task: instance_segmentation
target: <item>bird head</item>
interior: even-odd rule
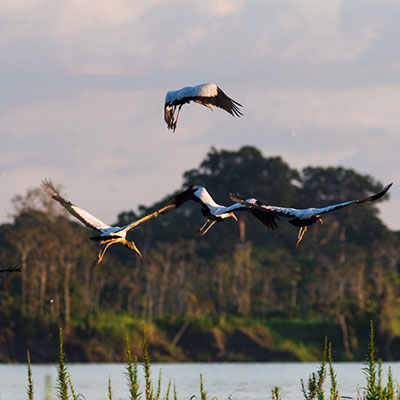
[[[142,258],[142,254],[141,253],[133,241],[128,241],[127,239],[126,244],[126,246],[130,249],[134,251]]]
[[[164,119],[168,126],[168,129],[172,129],[174,120],[174,111],[175,107],[170,104],[166,103],[165,105],[164,114]]]

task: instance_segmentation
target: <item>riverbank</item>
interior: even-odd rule
[[[346,358],[340,327],[332,322],[317,320],[296,320],[273,318],[266,320],[248,320],[243,318],[229,317],[210,318],[205,316],[157,319],[150,323],[145,323],[149,344],[152,350],[152,359],[156,362],[178,362],[247,361],[315,361],[319,359],[325,336],[333,343],[333,358],[338,361],[349,360],[362,360],[368,338],[368,325],[357,330],[357,346],[353,346],[351,356]],[[133,318],[127,314],[102,313],[83,320],[72,320],[69,329],[64,328],[64,346],[70,362],[124,362],[125,335],[128,335],[135,354],[141,355],[141,334],[143,321]],[[0,362],[26,362],[26,349],[31,351],[32,363],[53,362],[58,346],[58,326],[54,324],[46,324],[20,317],[9,326],[0,329]]]

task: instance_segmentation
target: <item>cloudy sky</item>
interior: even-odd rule
[[[10,200],[15,194],[24,194],[27,188],[38,186],[45,176],[63,185],[69,198],[107,222],[114,222],[119,211],[134,209],[140,204],[149,205],[181,186],[184,171],[198,166],[211,146],[235,150],[244,145],[255,145],[265,156],[280,155],[292,167],[340,165],[371,175],[384,183],[394,182],[390,201],[381,206],[382,217],[391,229],[400,229],[400,50],[400,2],[396,0],[134,0],[1,0],[0,5],[0,174],[0,222],[6,221],[14,209]],[[163,119],[163,104],[166,91],[205,82],[216,82],[229,95],[244,105],[244,116],[239,120],[220,110],[213,112],[199,105],[184,106],[176,133],[168,131]]]

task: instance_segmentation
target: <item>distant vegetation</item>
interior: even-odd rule
[[[350,207],[325,216],[323,225],[315,224],[309,229],[300,245],[296,249],[297,230],[282,218],[276,231],[269,231],[252,216],[238,213],[239,223],[232,219],[216,225],[201,239],[195,233],[204,219],[197,204],[186,204],[175,211],[139,226],[129,233],[144,255],[142,260],[122,246],[112,246],[99,268],[91,268],[98,249],[88,238],[92,233],[70,217],[38,187],[14,198],[15,211],[13,223],[0,225],[0,265],[21,264],[22,272],[0,276],[0,361],[25,360],[25,349],[30,348],[32,362],[50,361],[57,346],[59,326],[63,326],[65,345],[72,361],[120,361],[126,332],[134,344],[140,336],[141,321],[145,321],[155,360],[306,360],[318,358],[324,336],[328,335],[334,343],[334,359],[362,359],[368,338],[365,333],[372,318],[376,328],[376,339],[383,359],[399,359],[400,234],[389,230],[382,222],[373,203]],[[243,147],[237,151],[211,149],[199,167],[184,173],[182,187],[192,184],[204,185],[219,204],[229,204],[228,192],[238,192],[247,197],[256,197],[269,204],[300,207],[321,206],[365,196],[382,188],[383,184],[372,177],[339,167],[308,167],[298,172],[279,157],[265,157],[255,147]],[[117,223],[123,224],[164,204],[173,193],[151,205],[119,213]]]
[[[125,357],[125,371],[130,400],[161,400],[178,399],[177,388],[174,381],[172,388],[171,377],[164,395],[161,391],[162,383],[161,370],[156,383],[151,376],[151,362],[146,333],[143,329],[142,344],[142,362],[144,382],[140,382],[138,375],[138,365],[137,356],[132,357],[130,343],[128,337],[126,338]],[[398,383],[395,383],[390,366],[387,375],[386,382],[384,382],[383,370],[381,360],[377,362],[373,326],[371,321],[370,333],[364,371],[366,379],[366,385],[358,389],[357,399],[364,400],[399,400],[400,396]],[[340,395],[336,375],[333,364],[331,343],[328,344],[327,338],[325,337],[321,364],[317,371],[311,374],[306,383],[302,378],[300,382],[303,394],[305,400],[338,400],[342,398],[351,399],[355,398],[347,395]],[[62,400],[85,400],[84,394],[78,393],[74,386],[65,361],[62,330],[60,328],[58,351],[56,396]],[[28,379],[27,392],[29,400],[34,400],[34,380],[31,368],[29,350],[27,354],[28,368]],[[205,400],[209,399],[203,381],[202,374],[200,374],[200,396],[193,395],[189,398]],[[276,386],[271,391],[271,400],[283,400],[280,387]],[[108,400],[113,400],[112,383],[109,377],[108,386]],[[329,392],[325,393],[328,379],[330,384]],[[51,389],[47,388],[46,392],[49,398]]]

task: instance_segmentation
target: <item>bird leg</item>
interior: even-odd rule
[[[174,132],[177,126],[177,124],[179,116],[180,111],[182,107],[182,104],[181,104],[178,109],[177,115],[175,120],[172,125],[173,132]]]
[[[208,231],[215,223],[217,221],[212,221],[208,219],[206,221],[198,231],[198,232],[200,235],[201,236],[205,235]],[[209,224],[208,227],[207,226],[206,228],[207,224]]]
[[[107,249],[113,242],[109,242],[105,244],[104,244],[101,249],[93,266],[96,267],[99,265],[102,260]]]
[[[198,229],[197,233],[198,233],[200,234],[205,227],[210,221],[209,219],[206,219],[205,223]]]
[[[193,100],[194,102],[202,105],[208,108],[212,111],[213,111],[213,107],[212,109],[211,105],[208,104],[198,100]]]
[[[207,233],[208,231],[217,221],[211,221],[211,222],[205,230],[200,233],[200,237],[201,237]]]
[[[298,236],[296,243],[296,246],[298,246],[298,244],[299,244],[308,228],[307,226],[303,226],[305,227],[301,227],[299,231]]]

